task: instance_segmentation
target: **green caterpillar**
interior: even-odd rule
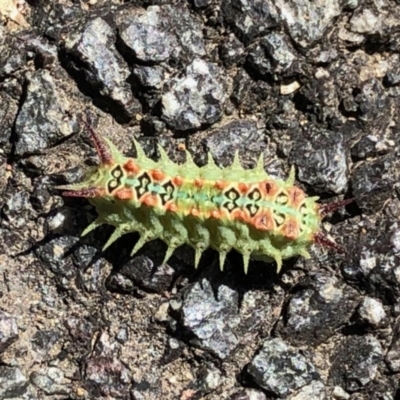
[[[88,198],[97,211],[99,217],[83,231],[82,237],[104,223],[116,228],[102,250],[107,248],[121,236],[131,232],[140,232],[140,238],[132,250],[133,256],[146,242],[160,238],[168,245],[164,260],[165,264],[176,248],[184,244],[191,246],[195,252],[194,266],[198,266],[202,253],[209,247],[218,251],[221,271],[227,254],[233,248],[242,254],[245,274],[247,273],[250,257],[268,262],[276,261],[278,273],[282,266],[282,260],[298,255],[309,258],[308,247],[316,242],[341,250],[338,246],[322,235],[320,228],[321,220],[327,213],[351,202],[347,200],[319,206],[317,197],[307,197],[303,191],[294,185],[294,168],[286,181],[274,179],[267,175],[263,167],[263,159],[261,155],[255,169],[245,170],[241,167],[237,151],[231,166],[221,169],[214,162],[212,156],[208,153],[208,165],[199,168],[193,161],[190,153],[186,151],[187,160],[182,166],[172,162],[163,149],[159,148],[161,158],[157,163],[146,156],[139,144],[135,142],[137,154],[136,159],[124,157],[110,141],[97,135],[89,125],[88,128],[100,159],[100,165],[88,169],[84,182],[57,187],[66,191],[62,195]]]

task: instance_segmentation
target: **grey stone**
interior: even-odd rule
[[[290,34],[294,41],[301,47],[308,47],[318,40],[322,38],[328,29],[334,22],[341,12],[341,2],[338,0],[320,0],[311,2],[307,0],[277,0],[275,4],[287,26]]]
[[[262,75],[269,75],[275,78],[280,75],[289,72],[295,60],[299,58],[291,46],[287,37],[282,34],[273,32],[266,35],[259,40],[259,44],[250,51],[248,58],[251,64]]]
[[[104,97],[109,99],[114,105],[120,108],[127,116],[131,118],[141,111],[141,106],[138,100],[134,98],[127,80],[130,74],[128,66],[122,57],[115,49],[114,44],[116,40],[116,36],[113,30],[107,22],[101,18],[97,18],[88,22],[81,31],[71,32],[65,41],[65,48],[68,54],[76,58],[82,63],[82,67],[75,66],[76,69],[81,68],[88,83]]]
[[[191,60],[195,57],[200,57],[205,55],[205,51],[202,32],[199,23],[191,16],[186,7],[181,4],[177,5],[171,5],[167,4],[162,6],[155,5],[150,6],[145,9],[135,8],[124,9],[116,18],[116,22],[119,29],[121,39],[128,51],[132,52],[137,59],[146,62],[158,63],[183,56]]]
[[[229,166],[233,161],[233,156],[236,150],[238,150],[243,159],[250,154],[254,156],[253,160],[256,162],[266,146],[263,140],[262,130],[257,128],[256,122],[244,119],[229,123],[211,131],[210,135],[202,141],[207,149],[212,155],[218,164],[218,165]]]
[[[18,329],[16,321],[14,317],[7,313],[0,310],[0,354],[6,350],[10,345],[18,340]]]
[[[358,296],[356,291],[349,286],[345,285],[336,278],[320,271],[308,277],[306,281],[300,282],[300,287],[306,288],[298,290],[291,298],[288,304],[285,321],[279,321],[278,330],[283,337],[288,341],[292,343],[312,343],[319,344],[325,341],[336,332],[339,327],[346,323],[354,312],[357,305]]]
[[[357,203],[363,211],[370,214],[382,209],[383,205],[391,195],[391,189],[395,183],[400,180],[400,165],[399,158],[392,153],[366,162],[357,166],[352,172],[351,178],[353,195],[357,199]]]
[[[280,16],[279,12],[276,8],[274,1],[266,0],[224,0],[222,3],[222,12],[225,19],[232,27],[238,35],[247,45],[254,41],[258,37],[272,28],[279,26],[280,20]]]
[[[291,394],[319,377],[313,364],[303,355],[280,339],[275,339],[271,338],[264,341],[263,346],[247,367],[247,371],[258,385],[270,392],[281,397]]]
[[[376,327],[382,324],[386,320],[387,316],[382,304],[381,301],[375,299],[370,297],[365,297],[362,301],[359,307],[358,312],[359,317],[361,321],[369,324]]]
[[[18,367],[10,367],[2,365],[0,367],[0,399],[12,399],[25,394],[29,385],[29,382]]]
[[[75,117],[66,117],[70,108],[70,103],[57,86],[51,74],[46,70],[38,70],[32,74],[29,78],[26,97],[18,115],[15,126],[16,134],[18,139],[15,148],[16,153],[21,156],[38,152],[51,146],[61,140],[77,131],[78,127],[76,122]]]
[[[222,359],[227,358],[240,342],[234,332],[235,327],[239,324],[238,305],[238,295],[235,291],[221,284],[215,294],[209,281],[205,278],[200,281],[190,286],[184,295],[182,307],[180,311],[182,322],[182,327],[194,337],[189,341],[196,346],[206,350],[210,351]]]
[[[311,382],[310,384],[303,387],[294,395],[289,397],[288,400],[327,400],[326,389],[324,383],[316,380]]]
[[[162,117],[165,122],[174,129],[179,130],[188,130],[215,123],[222,117],[224,104],[227,99],[226,86],[224,77],[221,69],[216,65],[196,58],[186,69],[183,78],[174,78],[170,83],[170,88],[162,97]]]
[[[351,392],[359,391],[374,380],[377,375],[379,366],[384,356],[382,345],[373,335],[366,335],[364,336],[352,336],[345,338],[340,346],[336,350],[332,357],[334,361],[329,374],[329,384],[343,387],[346,391]]]
[[[71,392],[66,384],[63,372],[59,368],[53,367],[48,368],[33,372],[30,377],[31,382],[45,393],[48,395],[66,395]]]
[[[306,128],[298,137],[292,150],[290,156],[291,160],[298,166],[298,172],[299,180],[308,184],[317,192],[328,192],[336,194],[343,193],[347,188],[349,176],[348,167],[348,158],[344,139],[341,133],[318,128],[314,124]]]

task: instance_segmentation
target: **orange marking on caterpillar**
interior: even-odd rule
[[[174,203],[170,203],[165,206],[166,210],[174,213],[177,212],[178,208],[176,204]]]
[[[221,219],[222,217],[222,212],[218,210],[213,210],[210,215],[212,218],[217,219]]]
[[[140,169],[137,164],[136,164],[134,160],[130,159],[123,165],[123,169],[129,174],[137,174],[140,170]]]
[[[256,229],[264,231],[270,231],[274,229],[275,227],[274,218],[273,220],[272,212],[269,210],[264,210],[261,215],[256,215],[253,219],[253,224]]]
[[[120,200],[130,200],[134,198],[134,195],[132,190],[127,188],[122,188],[124,189],[120,189],[113,195]]]
[[[236,210],[231,213],[231,214],[233,218],[240,221],[247,222],[248,220],[249,219],[247,214],[242,210]]]
[[[183,178],[180,176],[176,176],[172,178],[172,181],[174,185],[179,187],[183,185]]]
[[[264,181],[259,184],[259,187],[260,191],[265,195],[262,197],[275,198],[280,189],[278,185],[273,181],[269,180],[265,181]]]
[[[282,232],[285,237],[290,240],[296,240],[299,236],[300,232],[299,225],[296,219],[292,218],[289,218],[284,224],[281,229]]]
[[[244,194],[248,192],[249,190],[249,185],[245,183],[242,183],[242,182],[238,184],[238,188],[241,194]]]
[[[157,196],[154,195],[150,193],[147,193],[143,195],[140,200],[142,203],[150,207],[154,207],[157,203]]]
[[[196,178],[194,181],[194,185],[199,188],[201,188],[203,186],[205,181],[203,180],[205,179],[200,178]]]
[[[194,217],[199,217],[200,213],[200,212],[197,208],[193,208],[190,210],[190,214]]]
[[[150,174],[154,180],[159,182],[164,180],[166,176],[161,170],[157,169],[150,171]]]
[[[214,187],[220,190],[222,190],[226,188],[229,184],[230,183],[221,180],[217,180],[214,185]]]

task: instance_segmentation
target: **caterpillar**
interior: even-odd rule
[[[222,169],[215,164],[212,156],[208,152],[208,165],[198,168],[187,149],[185,164],[177,164],[170,160],[163,148],[159,146],[160,160],[156,162],[146,156],[140,145],[134,139],[137,155],[136,159],[124,157],[111,141],[98,135],[90,125],[86,124],[100,161],[99,165],[88,168],[83,182],[56,187],[64,191],[63,196],[87,198],[96,209],[99,217],[83,231],[82,237],[103,224],[114,225],[115,230],[104,246],[103,251],[123,235],[132,232],[139,232],[140,236],[132,251],[131,257],[147,242],[160,238],[168,245],[163,263],[167,262],[176,248],[186,243],[194,249],[194,267],[198,267],[202,253],[210,247],[219,252],[219,263],[222,271],[228,251],[234,249],[242,254],[244,271],[247,275],[250,258],[270,262],[275,261],[278,273],[282,266],[282,260],[296,256],[310,257],[308,250],[312,243],[318,243],[341,251],[340,247],[322,234],[320,224],[325,215],[353,201],[345,200],[328,204],[317,204],[318,197],[307,197],[301,188],[294,186],[294,167],[286,181],[271,178],[264,170],[263,155],[260,155],[256,168],[248,170],[242,169],[237,150],[234,156],[234,161],[229,167]]]

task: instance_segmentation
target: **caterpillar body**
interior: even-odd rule
[[[262,154],[259,159],[256,168],[249,170],[242,169],[237,151],[231,166],[223,169],[217,166],[209,152],[207,165],[199,168],[193,161],[190,153],[186,151],[187,161],[180,165],[171,161],[165,151],[159,146],[160,160],[156,162],[148,158],[135,140],[137,155],[136,159],[124,157],[109,140],[98,135],[88,126],[90,134],[100,160],[100,165],[87,169],[85,179],[82,183],[60,186],[64,196],[87,197],[98,213],[98,218],[83,231],[82,237],[103,224],[113,225],[116,229],[105,245],[103,251],[122,235],[132,232],[139,232],[140,238],[133,248],[132,256],[147,242],[156,239],[162,239],[168,246],[164,260],[165,264],[178,246],[187,244],[195,250],[194,265],[198,266],[202,253],[209,247],[218,251],[221,271],[223,269],[227,253],[233,249],[242,254],[245,274],[247,273],[250,257],[268,262],[275,261],[279,272],[282,266],[282,260],[296,256],[310,257],[308,249],[312,243],[317,242],[339,249],[337,245],[322,235],[320,228],[321,220],[327,213],[351,202],[347,200],[319,206],[317,197],[307,197],[303,190],[294,185],[294,168],[286,181],[274,179],[264,171]]]

